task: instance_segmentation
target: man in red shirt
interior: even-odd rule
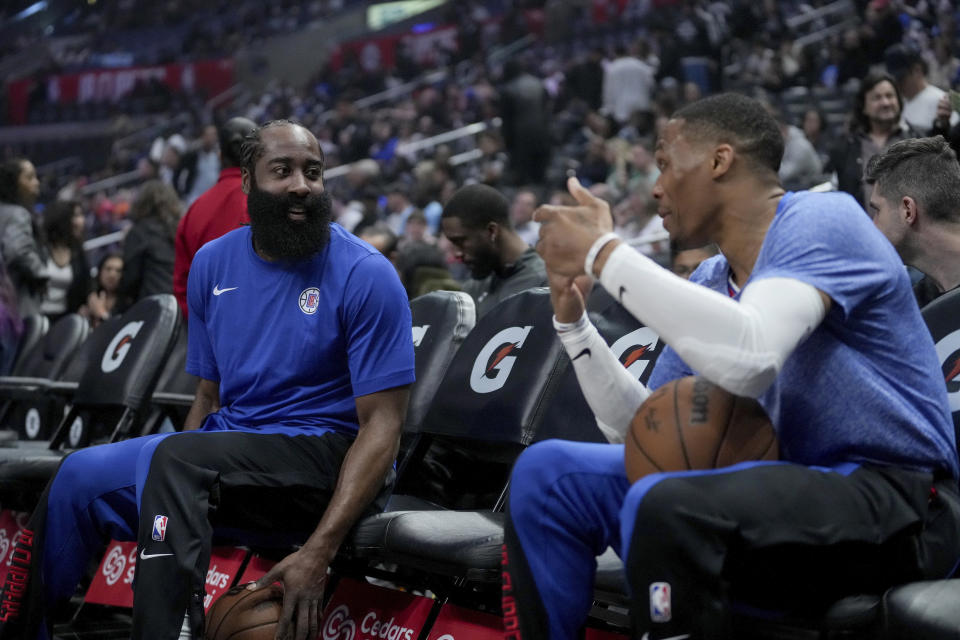
[[[249,223],[246,196],[241,189],[241,146],[246,135],[256,129],[256,124],[245,118],[237,117],[229,120],[218,129],[221,164],[221,171],[217,183],[198,198],[190,207],[178,224],[175,242],[175,259],[173,281],[173,291],[184,317],[188,315],[186,299],[188,274],[194,255],[206,243],[244,224]]]

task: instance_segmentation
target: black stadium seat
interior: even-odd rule
[[[151,408],[148,417],[144,420],[141,435],[159,432],[165,419],[169,419],[175,430],[181,430],[185,418],[193,402],[199,378],[186,372],[187,346],[187,331],[180,331],[150,399]]]
[[[30,314],[23,318],[23,332],[18,343],[17,354],[14,359],[11,369],[12,374],[17,375],[22,366],[27,353],[29,353],[35,344],[48,332],[50,324],[47,317],[40,314]]]
[[[38,443],[18,443],[19,447],[0,450],[0,499],[12,494],[23,503],[29,503],[29,496],[37,496],[67,451],[92,443],[113,441],[135,433],[143,421],[152,391],[174,344],[182,317],[173,295],[161,294],[140,300],[118,319],[104,324],[94,331],[78,352],[85,366],[72,399],[70,411],[61,421],[48,446],[43,447]],[[21,508],[32,508],[32,504],[20,504]]]
[[[532,440],[544,414],[550,382],[555,375],[562,349],[552,327],[552,310],[547,289],[532,289],[506,299],[480,320],[457,351],[420,428],[425,437],[405,472],[401,474],[390,507],[405,509],[377,515],[360,522],[350,543],[350,549],[357,557],[409,564],[412,552],[419,549],[415,566],[449,576],[461,576],[477,564],[485,567],[491,562],[489,544],[475,544],[475,537],[487,532],[502,537],[501,516],[488,512],[438,511],[413,513],[408,506],[423,509],[432,506],[423,499],[446,502],[445,506],[462,506],[465,493],[479,508],[494,509],[501,505],[510,467],[522,448]],[[421,482],[428,458],[419,457],[432,446],[441,445],[443,451],[454,456],[456,462],[447,467],[452,476],[446,479],[447,494],[438,495]],[[464,531],[471,535],[471,542],[464,540]]]
[[[19,437],[26,439],[43,439],[48,437],[52,428],[62,415],[64,404],[60,396],[47,392],[49,388],[40,381],[56,381],[62,377],[70,360],[89,333],[89,326],[86,319],[77,314],[70,314],[57,321],[43,337],[26,353],[16,375],[0,378],[0,398],[9,398],[0,411],[0,424],[16,429]],[[33,394],[26,391],[33,388]]]

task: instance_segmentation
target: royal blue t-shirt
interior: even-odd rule
[[[940,471],[959,476],[954,431],[941,369],[931,337],[914,300],[909,278],[897,253],[849,194],[799,192],[786,194],[781,200],[747,283],[774,276],[804,281],[827,294],[834,301],[824,321],[791,355],[771,387],[759,399],[777,429],[782,459],[804,464],[830,466],[846,462],[902,467],[926,471]],[[690,280],[726,294],[730,266],[721,254],[703,263]],[[651,389],[693,372],[669,346],[659,357],[649,383]]]
[[[330,242],[324,250],[306,261],[279,263],[265,261],[254,252],[250,227],[239,228],[201,247],[191,266],[188,283],[189,322],[187,372],[219,383],[221,409],[207,419],[203,429],[232,429],[319,434],[329,429],[354,434],[359,427],[354,398],[414,382],[414,354],[409,306],[405,292],[391,263],[375,249],[332,223]]]

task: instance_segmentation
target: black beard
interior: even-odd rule
[[[274,195],[257,187],[256,183],[252,181],[248,199],[248,210],[255,247],[271,259],[293,261],[305,259],[322,251],[329,242],[332,213],[331,198],[327,192],[301,197],[291,194]],[[287,216],[291,207],[301,207],[306,218],[301,221],[292,220]]]

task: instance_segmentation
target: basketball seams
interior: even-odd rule
[[[718,440],[717,443],[712,464],[712,468],[717,468],[719,463],[720,453],[723,449],[731,424],[733,421],[739,405],[739,397],[734,397],[732,402],[729,403],[729,410],[723,431]]]
[[[674,380],[673,386],[674,396],[674,406],[675,432],[677,433],[683,456],[686,466],[688,470],[692,468],[690,462],[684,437],[679,408],[679,388],[680,384],[683,379]]]
[[[658,472],[662,472],[663,470],[656,462],[644,449],[636,435],[633,427],[631,426],[630,431],[629,429],[631,438],[636,446],[637,450],[656,468]]]
[[[244,593],[237,598],[223,614],[217,624],[216,628],[212,634],[207,634],[208,640],[219,640],[218,635],[224,623],[230,616],[235,608],[242,603],[248,598],[259,594],[261,590],[255,590],[251,591],[243,586]],[[211,614],[215,611],[211,608]],[[235,635],[236,631],[230,635]],[[214,608],[217,606],[215,602]],[[269,600],[270,598],[265,599]]]
[[[235,630],[231,634],[228,638],[222,640],[230,640],[237,637],[240,634],[260,628],[272,625],[275,626],[278,624],[278,621],[269,621],[241,629]]]

